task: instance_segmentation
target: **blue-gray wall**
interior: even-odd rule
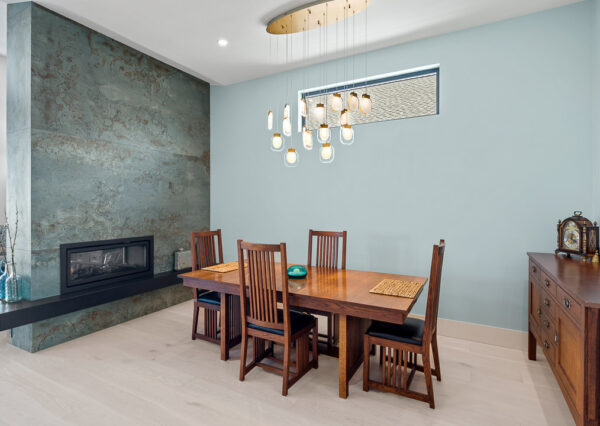
[[[155,235],[155,273],[172,270],[172,252],[178,248],[188,246],[190,230],[207,229],[209,224],[209,140],[210,88],[208,84],[96,32],[32,3],[9,4],[8,61],[9,95],[8,180],[13,192],[8,201],[17,201],[22,212],[19,271],[25,277],[24,296],[36,299],[60,294],[59,261],[59,245],[63,243],[147,235]],[[49,343],[62,339],[46,336],[48,330],[58,327],[33,324],[34,350],[44,346],[35,344],[41,335]],[[116,304],[103,311],[113,312],[115,322],[127,317]],[[94,324],[89,315],[81,328],[89,332],[106,324]],[[86,312],[74,314],[73,318],[85,316]],[[78,329],[72,335],[82,334]]]
[[[595,216],[600,216],[600,170],[598,166],[600,163],[600,0],[593,0],[593,41],[592,45],[593,53],[593,71],[592,76],[593,80],[592,85],[592,121],[593,125],[592,132],[593,141],[594,175],[593,184],[594,182],[594,210]]]
[[[235,241],[238,237],[257,242],[287,242],[290,261],[305,262],[308,229],[348,229],[348,268],[422,275],[428,275],[432,244],[444,237],[447,243],[440,311],[441,317],[521,330],[527,329],[527,251],[550,251],[555,248],[557,219],[567,217],[576,209],[592,216],[591,102],[592,62],[592,5],[591,1],[368,53],[370,75],[440,63],[440,115],[357,126],[354,146],[345,147],[335,139],[335,163],[328,165],[319,164],[317,150],[305,151],[297,134],[294,143],[302,160],[297,168],[285,169],[281,153],[270,152],[265,116],[270,106],[285,102],[285,76],[278,75],[211,90],[211,228],[222,227],[227,260],[235,259]],[[322,65],[290,73],[294,90],[343,80],[343,64],[331,62],[327,65],[329,81],[323,81]],[[415,310],[424,312],[424,297]]]

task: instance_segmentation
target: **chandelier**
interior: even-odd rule
[[[271,20],[267,26],[267,32],[272,35],[285,37],[285,60],[287,65],[291,46],[290,38],[299,33],[303,34],[302,42],[303,54],[309,56],[310,43],[310,33],[319,33],[319,54],[322,54],[322,45],[324,41],[326,57],[328,42],[327,25],[335,25],[336,47],[338,43],[338,26],[343,25],[343,42],[345,57],[349,42],[349,26],[352,25],[352,44],[355,44],[355,14],[364,11],[364,32],[366,49],[367,27],[367,8],[371,0],[321,0],[289,11]],[[372,101],[365,88],[365,92],[360,95],[354,91],[347,93],[326,93],[327,102],[318,102],[310,111],[305,97],[300,97],[297,103],[298,113],[302,118],[303,127],[296,132],[301,134],[302,147],[306,150],[312,150],[315,138],[319,145],[319,161],[324,164],[333,163],[335,139],[342,145],[351,145],[354,141],[354,130],[350,112],[359,112],[366,115],[372,111]],[[294,145],[291,104],[285,100],[282,111],[282,118],[280,122],[278,111],[274,114],[273,109],[269,109],[267,116],[267,130],[273,131],[270,142],[272,151],[283,152],[284,166],[295,167],[300,163],[300,156]],[[339,124],[339,134],[334,137],[328,123],[328,114],[334,114],[335,122]],[[308,115],[315,118],[320,125],[312,131],[306,127]],[[286,79],[286,99],[288,95],[289,83]],[[326,83],[326,71],[322,83]],[[365,75],[367,63],[365,58]]]

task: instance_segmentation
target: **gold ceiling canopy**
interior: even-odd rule
[[[365,9],[370,4],[370,0],[319,0],[289,11],[271,20],[267,26],[267,32],[273,34],[288,34],[306,31],[318,28],[333,23],[340,22],[357,14]]]

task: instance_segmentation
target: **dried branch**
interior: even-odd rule
[[[12,273],[16,275],[15,256],[15,252],[16,242],[18,234],[19,216],[19,211],[18,206],[15,202],[15,222],[14,235],[11,231],[11,226],[7,223],[5,226],[5,231],[7,235],[8,239],[8,243],[10,247],[10,253],[11,259],[10,263],[12,268]]]

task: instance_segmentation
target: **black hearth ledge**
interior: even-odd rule
[[[27,300],[11,304],[0,302],[0,331],[9,329],[44,320],[61,315],[100,305],[121,299],[141,294],[173,285],[180,285],[183,281],[176,275],[191,271],[191,269],[156,274],[152,277],[127,281],[126,283],[116,283],[108,286],[80,291],[31,301]]]

